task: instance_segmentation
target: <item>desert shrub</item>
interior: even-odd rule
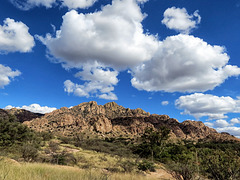
[[[176,162],[178,163],[174,162],[171,162],[171,164],[168,164],[168,166],[171,170],[170,172],[175,179],[178,180],[193,180],[196,175],[196,166],[191,162],[182,163]]]
[[[53,134],[50,132],[44,131],[42,132],[38,132],[38,135],[43,138],[41,139],[44,141],[48,141],[54,138]]]
[[[139,170],[144,171],[148,171],[155,172],[156,170],[155,171],[155,167],[154,163],[147,160],[143,160],[142,162],[138,163],[137,167],[138,167]]]
[[[54,141],[50,141],[49,144],[49,148],[50,152],[55,153],[60,149],[59,144],[58,142]]]
[[[132,161],[128,160],[124,160],[126,161],[121,161],[119,164],[122,169],[123,167],[124,172],[132,172],[136,167],[136,163]]]
[[[21,149],[22,157],[24,160],[25,161],[29,162],[34,161],[37,159],[38,155],[38,149],[32,144],[26,143],[28,144],[24,144]]]
[[[240,161],[239,156],[232,152],[224,152],[220,150],[214,150],[216,151],[209,150],[205,150],[202,155],[201,167],[204,174],[210,178],[212,179],[221,180],[239,180],[240,178]]]

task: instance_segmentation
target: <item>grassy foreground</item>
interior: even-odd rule
[[[58,165],[54,165],[39,163],[19,163],[9,159],[5,159],[0,161],[0,179],[3,180],[149,180],[153,179],[142,175],[126,173],[109,173],[102,170],[92,169],[80,169],[76,167],[62,166]]]

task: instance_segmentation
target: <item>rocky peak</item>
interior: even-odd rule
[[[167,115],[159,115],[155,114],[149,115],[151,114],[139,108],[135,109],[124,108],[113,101],[104,105],[99,105],[94,101],[89,102],[85,102],[71,108],[66,108],[66,107],[56,110],[41,117],[25,123],[30,127],[38,131],[50,131],[58,133],[65,135],[71,135],[77,132],[86,131],[93,133],[110,134],[118,136],[123,135],[129,135],[136,136],[141,135],[144,131],[146,127],[152,127],[157,129],[161,127],[161,126],[165,126],[171,130],[172,135],[177,138],[197,141],[201,139],[218,139],[239,140],[231,135],[217,133],[215,130],[206,126],[200,121],[189,121],[189,120],[179,123],[177,119],[171,118]]]
[[[110,103],[107,103],[103,106],[106,108],[112,109],[116,109],[120,107],[117,103],[113,102],[108,102]]]

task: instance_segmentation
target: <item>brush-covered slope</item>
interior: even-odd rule
[[[6,110],[7,113],[11,115],[14,115],[16,117],[17,121],[23,123],[25,121],[29,121],[36,118],[42,117],[44,114],[30,112],[30,111],[22,109],[13,108],[9,110]]]
[[[0,119],[12,118],[14,121],[23,123],[25,121],[31,121],[33,119],[38,118],[43,116],[44,114],[35,113],[22,109],[13,108],[9,110],[0,109]]]
[[[31,128],[38,131],[49,131],[60,134],[69,136],[79,132],[86,132],[117,136],[123,135],[134,136],[141,135],[144,131],[146,127],[153,127],[157,129],[162,126],[167,126],[171,131],[172,138],[177,138],[196,141],[199,140],[233,141],[238,141],[240,140],[226,133],[219,133],[214,129],[208,127],[199,121],[185,121],[179,124],[178,120],[171,118],[167,115],[161,115],[151,114],[141,109],[133,109],[125,108],[113,102],[102,105],[98,105],[95,101],[84,103],[82,103],[71,108],[64,107],[47,114],[39,118],[34,119],[31,121],[27,121],[23,122]]]

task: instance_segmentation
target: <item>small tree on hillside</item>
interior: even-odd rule
[[[169,137],[170,130],[168,128],[164,127],[161,127],[157,130],[152,129],[154,128],[146,128],[144,133],[141,137],[141,139],[142,143],[138,145],[136,150],[135,152],[139,154],[141,157],[145,157],[147,158],[151,156],[153,162],[154,157],[161,154],[163,150],[165,142]]]

